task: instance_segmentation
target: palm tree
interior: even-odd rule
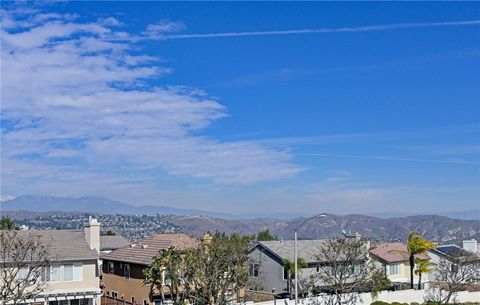
[[[421,285],[422,273],[427,273],[431,271],[430,266],[433,264],[428,260],[422,260],[417,258],[416,261],[417,266],[417,270],[415,270],[415,275],[416,273],[419,277],[418,283],[418,287],[419,291],[421,289]]]
[[[411,289],[414,289],[414,274],[415,260],[415,256],[422,254],[434,248],[435,244],[424,238],[418,235],[416,231],[412,231],[409,235],[407,245],[407,250],[409,254],[410,272],[410,283]]]
[[[287,271],[287,290],[290,295],[291,295],[292,291],[292,280],[295,275],[295,266],[294,261],[292,261],[288,259],[284,259],[283,261],[283,265],[284,267]],[[297,266],[300,273],[301,269],[307,267],[307,263],[305,259],[301,258],[297,258]],[[299,280],[297,279],[296,279],[294,280]]]

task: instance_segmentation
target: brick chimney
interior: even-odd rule
[[[100,251],[100,223],[95,218],[89,217],[89,222],[85,227],[84,231],[86,240],[91,249],[94,249],[99,255]]]

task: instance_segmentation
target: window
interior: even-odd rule
[[[50,273],[49,280],[52,282],[59,282],[60,280],[60,266],[58,265],[53,265],[51,266],[50,267]]]
[[[259,264],[250,264],[249,269],[249,276],[254,277],[258,277],[259,275]]]
[[[134,304],[137,304],[135,302],[135,298],[133,295],[131,298],[131,302]]]
[[[389,267],[389,275],[396,275],[400,273],[400,264],[390,264]]]
[[[130,280],[130,265],[128,264],[124,264],[124,278],[128,280],[129,278]]]
[[[118,293],[114,291],[111,292],[113,298],[116,299],[118,298]]]
[[[19,280],[26,280],[28,276],[29,270],[29,268],[27,267],[20,267],[18,271],[17,276]]]
[[[333,267],[329,267],[329,272],[331,276],[336,277],[337,275],[337,267],[335,266],[331,266]]]
[[[66,281],[73,281],[73,273],[74,265],[72,264],[65,264],[63,267],[63,280]]]
[[[114,274],[114,262],[109,261],[108,264],[108,273],[110,274]]]
[[[74,300],[70,300],[70,305],[80,305],[80,303],[78,299],[72,299]]]
[[[83,264],[81,263],[75,263],[73,266],[73,280],[76,281],[82,281],[83,279]]]
[[[320,265],[316,265],[316,272],[319,273],[320,271]]]
[[[148,305],[147,299],[146,301],[144,298],[143,303],[143,305]]]
[[[288,278],[289,271],[288,268],[284,267],[283,268],[283,279],[285,280],[289,279]],[[291,279],[295,279],[295,275],[293,272],[291,275]]]
[[[355,265],[353,271],[354,274],[356,275],[360,274],[361,269],[360,265]]]

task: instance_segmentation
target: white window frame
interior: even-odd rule
[[[389,275],[396,275],[400,274],[400,264],[398,263],[392,263],[394,264],[389,264]],[[395,274],[394,272],[395,270]]]
[[[67,263],[69,264],[65,264],[62,266],[63,271],[62,278],[64,282],[73,282],[74,280],[74,264],[72,263]],[[66,276],[66,272],[67,266],[71,266],[71,279],[67,279]]]
[[[260,274],[260,264],[256,263],[251,263],[249,266],[249,276],[251,277],[258,278]],[[255,274],[256,272],[256,276]]]
[[[73,281],[83,281],[83,263],[78,262],[73,264]]]
[[[115,274],[115,265],[113,261],[108,261],[107,264],[107,268],[108,274]],[[110,268],[111,267],[113,268]]]
[[[131,275],[131,271],[130,264],[124,264],[123,267],[124,275],[124,279],[129,280],[130,280]],[[127,273],[126,271],[128,268],[128,275],[127,277]]]
[[[61,272],[62,270],[61,265],[57,264],[56,264],[49,266],[49,282],[61,282],[62,280],[62,276]],[[57,274],[57,278],[54,278],[54,269],[56,269],[58,270]]]

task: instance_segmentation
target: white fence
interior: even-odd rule
[[[409,303],[415,302],[421,304],[428,300],[429,296],[433,294],[438,295],[439,291],[431,289],[425,290],[413,290],[391,291],[383,291],[379,293],[377,297],[373,299],[371,293],[363,293],[359,294],[355,302],[348,304],[368,305],[375,301],[382,301],[390,303],[392,302]],[[462,291],[451,296],[450,303],[480,302],[480,291],[474,292]],[[328,305],[329,303],[326,297],[319,296],[303,299],[299,299],[299,305]],[[248,302],[244,305],[294,305],[294,300],[284,299],[278,300],[256,303]]]

